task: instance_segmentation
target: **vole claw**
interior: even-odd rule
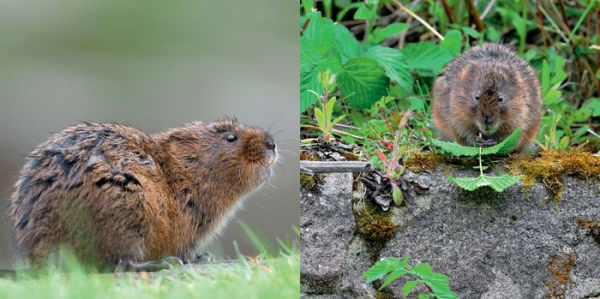
[[[498,142],[490,138],[484,138],[477,136],[476,138],[475,136],[474,144],[479,147],[490,147],[495,145],[499,143]]]

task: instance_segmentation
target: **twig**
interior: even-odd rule
[[[449,5],[446,0],[441,0],[444,10],[447,16],[451,23],[456,23],[456,22],[453,11]]]
[[[543,16],[540,10],[540,0],[536,0],[535,3],[537,11],[537,16],[539,24],[543,42],[544,48],[545,50],[547,47],[547,35],[546,31],[544,27]]]
[[[551,24],[555,29],[556,31],[564,41],[566,43],[568,42],[568,38],[566,36],[561,30],[554,20],[552,18],[545,10],[542,5],[541,7],[540,5],[540,10],[545,17]]]
[[[444,38],[438,31],[417,15],[409,9],[407,8],[401,3],[397,0],[393,0],[399,8],[409,15],[413,17],[434,34],[441,40],[444,40]]]
[[[483,21],[489,12],[490,12],[496,1],[497,0],[491,0],[487,5],[484,10],[480,17],[481,20]]]
[[[472,17],[475,23],[476,27],[479,32],[483,32],[485,28],[480,18],[476,8],[472,0],[465,0],[466,2]]]
[[[598,51],[600,51],[600,45],[592,45],[588,48]]]

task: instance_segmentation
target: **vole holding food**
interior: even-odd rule
[[[157,260],[171,256],[184,259],[194,253],[198,245],[206,243],[222,229],[238,208],[246,195],[260,187],[269,177],[277,156],[275,142],[270,134],[260,129],[244,126],[233,119],[208,123],[196,122],[155,135],[150,135],[131,127],[117,124],[104,124],[86,123],[70,127],[54,135],[28,155],[26,163],[20,174],[11,197],[11,214],[18,247],[32,264],[38,265],[62,244],[70,247],[78,258],[84,262],[130,269],[143,269],[150,264],[144,261],[157,261],[159,267],[167,265]]]
[[[433,120],[441,139],[455,141],[464,145],[491,146],[503,140],[521,126],[522,131],[514,151],[522,152],[531,148],[540,126],[540,110],[542,106],[539,82],[532,67],[509,48],[501,44],[488,43],[472,48],[459,56],[445,67],[442,73],[436,80],[433,87]]]

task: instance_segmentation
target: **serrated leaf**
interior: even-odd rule
[[[447,142],[433,139],[432,142],[435,145],[441,148],[446,152],[452,155],[457,156],[475,156],[479,155],[479,147],[475,147],[465,146],[458,144],[454,142]],[[518,129],[497,145],[491,147],[487,147],[482,149],[482,155],[499,154],[506,154],[511,153],[518,141],[522,128],[518,128]]]
[[[461,50],[461,46],[462,36],[459,30],[449,30],[446,34],[443,41],[441,41],[440,46],[443,49],[447,51],[453,55],[454,56],[460,54]]]
[[[362,277],[366,279],[368,284],[376,280],[385,277],[389,273],[396,269],[398,265],[399,261],[397,258],[388,257],[376,262],[373,266],[363,273]]]
[[[440,73],[445,64],[452,60],[453,56],[449,53],[443,50],[433,42],[420,42],[418,43],[408,43],[402,50],[402,52],[406,58],[409,69],[418,71],[421,75],[428,76],[434,76]]]
[[[415,287],[421,283],[419,280],[412,280],[414,281],[409,281],[405,283],[402,290],[403,298],[406,298],[412,291]]]
[[[473,191],[481,187],[488,186],[497,192],[501,192],[516,183],[522,179],[521,175],[517,176],[513,176],[504,174],[504,175],[495,177],[491,176],[481,175],[475,178],[461,177],[456,178],[452,176],[449,176],[449,179],[460,187],[464,189],[469,191]]]
[[[413,77],[410,73],[406,59],[400,50],[381,46],[373,46],[368,48],[366,52],[362,56],[375,60],[385,71],[388,77],[394,81],[395,81],[406,90],[411,90],[412,88]]]
[[[342,64],[353,58],[357,57],[360,53],[363,47],[363,46],[345,26],[339,24],[335,24],[334,29],[334,33],[335,43],[334,48],[339,52]]]
[[[348,102],[358,108],[368,108],[375,102],[387,94],[387,88],[389,81],[384,71],[375,60],[363,57],[359,57],[350,60],[342,66],[342,70],[338,76],[338,85],[343,96],[348,98]]]

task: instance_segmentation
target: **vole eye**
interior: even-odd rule
[[[497,102],[502,102],[504,100],[502,96],[499,96],[497,100],[499,101]]]
[[[231,133],[228,133],[226,136],[226,140],[229,142],[233,142],[237,140],[237,136]]]
[[[479,101],[480,99],[480,95],[476,95],[475,98],[475,100]]]

